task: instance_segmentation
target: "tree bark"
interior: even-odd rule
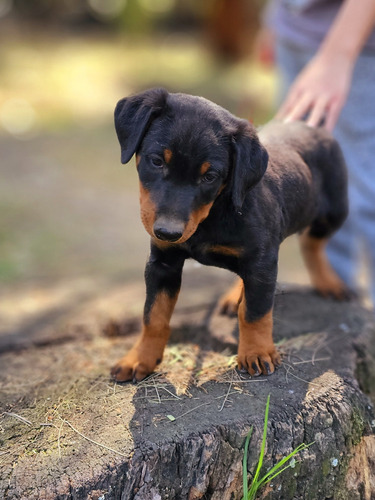
[[[16,350],[7,349],[0,357],[1,373],[0,497],[16,499],[114,499],[131,500],[204,499],[242,499],[242,463],[245,439],[250,427],[254,426],[248,457],[249,482],[256,467],[261,445],[266,399],[271,395],[265,459],[260,476],[301,443],[314,443],[296,457],[295,466],[286,470],[258,493],[261,499],[351,500],[375,498],[375,420],[372,402],[375,387],[374,338],[375,329],[372,315],[355,303],[340,303],[320,298],[306,288],[279,289],[275,306],[275,339],[283,353],[283,365],[271,377],[241,377],[233,368],[236,340],[236,320],[218,315],[212,290],[218,291],[223,284],[215,280],[206,287],[202,285],[199,293],[188,290],[173,319],[173,333],[163,363],[153,377],[137,385],[111,383],[108,376],[109,367],[134,341],[135,316],[127,311],[124,318],[119,311],[122,295],[119,291],[107,297],[118,303],[110,315],[102,314],[96,327],[87,326],[84,337],[55,333],[61,344],[28,345],[21,351],[18,337]]]

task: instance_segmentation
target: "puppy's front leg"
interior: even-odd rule
[[[275,287],[276,282],[277,262],[270,268],[270,262],[259,263],[244,279],[244,294],[238,309],[239,331],[238,364],[240,369],[246,369],[252,376],[257,376],[262,373],[268,375],[274,372],[276,366],[280,365],[280,356],[275,347],[272,334],[273,326],[272,312]]]
[[[169,338],[170,332],[170,321],[179,293],[181,282],[181,277],[184,260],[177,252],[163,252],[153,245],[150,258],[145,270],[146,292],[146,299],[144,311],[142,334],[134,346],[111,370],[112,377],[117,381],[140,381],[153,372],[154,368],[161,362],[165,346]]]

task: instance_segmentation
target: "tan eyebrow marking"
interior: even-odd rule
[[[172,151],[169,149],[164,149],[164,157],[165,161],[167,164],[171,161],[172,155]]]
[[[204,162],[201,166],[200,170],[200,174],[203,175],[207,172],[210,167],[211,166],[209,162]]]

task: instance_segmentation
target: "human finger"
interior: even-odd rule
[[[300,97],[300,91],[293,86],[292,86],[277,112],[275,117],[278,119],[284,119],[289,113],[291,109],[295,106],[298,101]]]
[[[310,110],[313,104],[312,96],[306,93],[301,96],[299,100],[296,101],[294,105],[289,111],[286,115],[284,119],[285,122],[295,121],[303,118]]]
[[[328,131],[332,132],[336,124],[342,108],[343,107],[343,103],[341,100],[337,99],[332,102],[330,106],[327,110],[326,112],[325,127]]]
[[[322,123],[326,117],[327,109],[328,99],[327,99],[323,97],[314,102],[307,120],[306,121],[307,125],[312,126],[310,127],[315,127]]]

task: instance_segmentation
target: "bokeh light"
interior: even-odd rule
[[[146,10],[156,14],[162,14],[167,12],[173,9],[175,5],[176,1],[174,0],[139,0],[140,5]]]
[[[108,20],[116,18],[122,11],[126,7],[127,0],[87,0],[88,5],[94,14],[101,18],[107,19]]]
[[[13,4],[13,0],[0,0],[0,18],[4,17],[12,10]]]
[[[35,111],[31,104],[27,100],[20,98],[12,98],[7,100],[6,100],[0,109],[0,122],[4,129],[11,134],[17,137],[28,136],[35,126],[37,116]]]

